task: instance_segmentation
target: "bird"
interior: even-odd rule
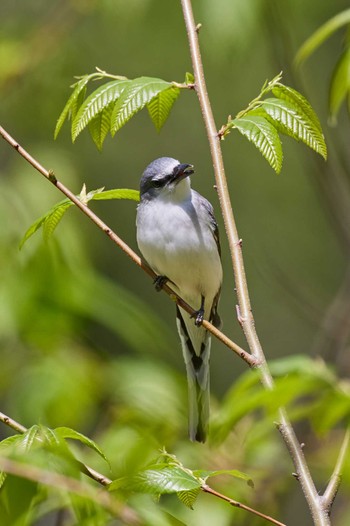
[[[137,208],[136,228],[137,244],[145,262],[157,275],[155,281],[156,289],[160,290],[165,282],[196,311],[191,315],[178,305],[176,307],[176,321],[187,372],[189,411],[189,436],[191,441],[205,442],[208,433],[210,386],[209,365],[211,342],[211,334],[201,325],[204,318],[217,327],[221,327],[221,320],[217,310],[223,277],[218,226],[211,203],[191,187],[190,177],[194,172],[194,166],[169,157],[161,157],[150,163],[143,172],[140,182],[140,201]]]

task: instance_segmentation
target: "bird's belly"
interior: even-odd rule
[[[201,296],[206,298],[210,305],[220,288],[222,277],[221,263],[215,240],[209,227],[205,230],[195,226],[187,215],[176,211],[171,216],[168,209],[165,223],[163,214],[146,216],[142,217],[142,231],[141,236],[138,228],[138,245],[145,259],[157,274],[167,276],[175,285],[178,293],[182,296],[185,301],[195,308],[200,308]]]

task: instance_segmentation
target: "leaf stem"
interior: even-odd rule
[[[7,132],[0,125],[0,134],[22,157],[55,186],[67,197],[99,228],[120,248],[130,257],[133,262],[141,268],[154,280],[157,276],[131,248],[105,223],[85,204],[79,198],[57,179],[55,175],[52,171],[45,168],[34,158]],[[225,345],[246,362],[251,367],[255,367],[258,363],[257,359],[234,342],[207,320],[203,320],[203,326]],[[166,284],[161,288],[180,306],[190,314],[194,314],[195,310],[190,306]]]
[[[280,522],[275,519],[256,510],[240,502],[230,498],[216,491],[206,484],[201,485],[202,492],[203,491],[219,498],[227,502],[231,505],[238,508],[242,509],[246,511],[262,518],[278,526],[286,526],[285,524]]]
[[[215,123],[207,90],[199,45],[198,36],[194,19],[191,0],[181,0],[184,18],[187,32],[195,80],[195,86],[207,133],[213,164],[217,189],[227,236],[231,255],[238,300],[240,316],[240,323],[244,332],[250,351],[260,364],[258,368],[261,376],[261,382],[268,391],[273,389],[274,383],[262,348],[256,331],[254,318],[252,312],[244,265],[242,251],[242,243],[237,230],[228,189],[219,137]],[[280,408],[279,413],[280,422],[278,428],[289,451],[292,459],[303,491],[316,526],[326,526],[330,524],[329,518],[320,504],[320,500],[303,453],[302,449],[284,409]]]

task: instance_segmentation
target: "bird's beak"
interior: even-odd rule
[[[180,164],[174,169],[173,176],[173,180],[177,182],[193,174],[194,173],[193,166],[194,165],[183,163],[185,164]]]

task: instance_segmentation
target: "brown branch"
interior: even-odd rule
[[[332,474],[329,482],[324,493],[321,498],[321,502],[323,507],[327,514],[329,514],[338,491],[341,482],[342,474],[346,457],[348,453],[350,444],[350,426],[346,431],[339,453],[335,467]]]
[[[220,140],[213,114],[207,90],[200,50],[198,36],[197,25],[194,19],[191,0],[181,0],[182,7],[188,38],[195,81],[195,87],[207,133],[213,163],[216,185],[231,255],[239,306],[240,322],[252,355],[257,359],[262,384],[267,389],[272,390],[274,385],[273,379],[267,364],[266,359],[257,334],[248,289],[242,252],[242,244],[238,234],[230,199],[225,172]],[[324,511],[320,503],[320,499],[311,475],[301,447],[285,411],[282,407],[279,411],[280,422],[278,428],[289,451],[299,480],[313,518],[316,525],[321,526],[326,526],[330,525],[329,517]]]
[[[203,491],[219,498],[227,502],[231,505],[238,508],[242,509],[246,511],[262,518],[278,526],[286,526],[285,524],[280,522],[275,519],[256,510],[240,502],[230,498],[216,491],[206,484],[205,484],[200,487]]]
[[[154,280],[157,276],[150,267],[147,266],[143,261],[124,241],[85,204],[63,184],[58,180],[52,171],[45,168],[34,158],[7,132],[0,125],[0,134],[22,157],[55,186],[67,197],[99,228],[120,248],[130,257],[133,262],[141,268]],[[258,360],[253,356],[247,352],[229,338],[208,321],[203,319],[203,326],[225,345],[246,362],[251,367],[257,366]],[[194,314],[195,310],[190,306],[166,284],[161,288],[180,306],[190,314]]]

